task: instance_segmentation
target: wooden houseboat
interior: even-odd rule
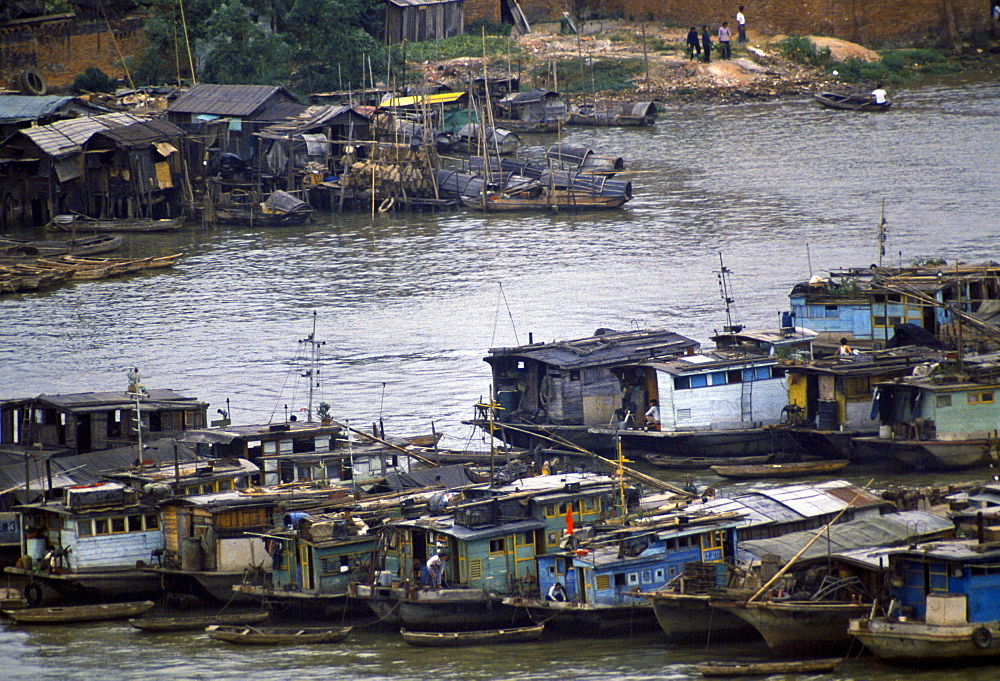
[[[958,664],[1000,657],[1000,600],[996,597],[1000,584],[1000,550],[971,541],[955,541],[915,546],[889,556],[890,584],[893,599],[882,616],[860,616],[850,622],[848,632],[880,658],[908,664]]]
[[[566,542],[568,550],[537,556],[538,591],[533,596],[510,596],[504,599],[504,604],[525,608],[535,621],[545,621],[551,629],[561,629],[577,635],[641,632],[655,625],[654,609],[645,594],[663,588],[683,574],[687,563],[725,566],[736,561],[736,536],[737,518],[732,514],[679,514],[659,520],[655,524],[602,530],[587,538]],[[556,583],[564,586],[565,600],[549,599],[548,594]]]
[[[564,144],[556,144],[546,149],[545,159],[551,170],[577,171],[584,174],[612,177],[625,169],[625,163],[622,157],[597,154],[594,150],[588,147],[580,147]]]
[[[283,519],[288,508],[301,503],[323,504],[348,499],[349,491],[345,488],[332,486],[308,490],[274,490],[255,488],[248,490],[234,490],[194,496],[169,498],[159,504],[163,527],[163,557],[159,566],[147,568],[148,572],[163,580],[168,591],[193,594],[204,599],[226,603],[233,601],[250,602],[256,600],[247,594],[233,592],[235,586],[245,583],[259,586],[269,582],[274,562],[272,552],[278,547],[266,538],[274,526],[276,518]]]
[[[749,332],[737,330],[713,337],[717,349],[678,357],[672,356],[619,364],[613,370],[619,381],[622,398],[617,423],[591,428],[591,433],[605,438],[605,447],[619,438],[624,449],[685,457],[700,456],[717,457],[759,455],[789,449],[789,440],[783,429],[777,428],[788,399],[788,386],[784,366],[779,360],[779,353],[808,352],[814,334],[808,331],[777,331]],[[659,403],[659,424],[648,427],[644,416],[654,399]]]
[[[876,383],[911,375],[916,367],[929,362],[941,361],[940,351],[918,346],[905,347],[840,356],[834,356],[786,365],[785,370],[788,383],[787,431],[799,449],[826,458],[858,460],[861,452],[852,444],[852,438],[877,435],[879,426],[872,418],[872,400]]]
[[[880,426],[878,436],[854,438],[853,443],[870,457],[887,457],[911,467],[927,469],[961,469],[1000,462],[1000,443],[997,428],[1000,423],[1000,405],[997,401],[997,394],[1000,389],[1000,363],[995,355],[963,358],[959,361],[928,366],[922,375],[876,384],[877,396],[872,410],[878,414]]]
[[[516,133],[528,132],[533,133],[555,132],[567,121],[569,113],[567,104],[556,91],[537,89],[525,92],[512,92],[498,100],[495,105],[494,124]]]
[[[160,578],[142,568],[156,561],[164,546],[159,515],[154,505],[141,499],[138,492],[120,483],[107,482],[84,486],[65,488],[61,501],[20,505],[15,509],[22,517],[21,560],[19,566],[6,568],[6,572],[26,582],[24,590],[30,604],[38,605],[51,596],[72,601],[118,601],[155,596],[161,592]]]
[[[473,423],[513,446],[528,449],[539,443],[547,447],[565,440],[591,450],[602,444],[608,453],[613,450],[606,438],[592,436],[588,431],[590,427],[612,423],[620,400],[620,383],[610,368],[623,363],[644,361],[652,357],[690,355],[700,346],[697,342],[673,332],[658,330],[620,332],[600,328],[594,336],[570,340],[535,344],[530,336],[528,345],[504,348],[493,348],[484,360],[491,365],[496,406],[491,417],[489,405],[480,405],[478,417]]]
[[[959,335],[956,319],[963,319],[963,343],[995,347],[996,340],[982,322],[992,322],[1000,295],[997,276],[1000,269],[994,262],[977,265],[949,265],[942,263],[933,265],[896,268],[882,267],[831,270],[828,277],[817,276],[795,285],[789,295],[790,312],[796,326],[812,329],[821,335],[823,349],[833,353],[841,337],[847,338],[853,347],[894,347],[893,340],[897,327],[908,325],[924,330],[933,338],[953,347]]]
[[[656,118],[657,110],[655,102],[647,101],[643,102],[601,102],[587,103],[572,107],[567,123],[572,125],[628,127],[636,127],[652,125]]]
[[[529,624],[528,611],[502,603],[505,596],[535,593],[538,581],[536,557],[559,549],[570,512],[579,526],[619,516],[622,508],[614,495],[618,485],[612,478],[579,474],[527,478],[499,488],[486,485],[474,486],[463,491],[466,501],[456,507],[452,516],[434,515],[388,523],[382,529],[381,551],[376,560],[382,567],[371,584],[352,583],[352,594],[362,600],[382,619],[390,619],[410,630],[480,630]],[[431,588],[422,574],[428,560],[436,554],[445,562],[443,588]]]

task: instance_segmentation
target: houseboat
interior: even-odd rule
[[[854,445],[869,457],[889,458],[911,467],[942,470],[967,468],[997,463],[1000,459],[1000,405],[997,401],[997,394],[1000,389],[1000,363],[996,354],[965,358],[925,367],[918,375],[876,385],[877,395],[872,410],[878,414],[880,426],[878,436],[853,438]]]
[[[898,348],[847,355],[836,355],[788,365],[785,369],[788,385],[787,432],[799,449],[829,459],[861,460],[859,455],[864,452],[853,445],[852,438],[878,435],[878,425],[872,414],[872,400],[877,383],[911,375],[918,366],[941,360],[942,352],[919,346],[906,346]]]
[[[665,329],[621,332],[599,328],[593,336],[570,340],[535,344],[530,334],[528,345],[492,348],[484,359],[491,367],[494,407],[487,403],[478,405],[478,416],[472,423],[514,447],[530,449],[537,444],[548,447],[569,442],[589,450],[602,446],[605,454],[615,450],[605,436],[594,437],[589,431],[590,427],[606,425],[618,419],[615,414],[621,399],[619,381],[610,368],[623,363],[644,361],[654,357],[692,355],[698,348],[700,343]]]
[[[856,347],[893,347],[892,341],[899,326],[915,327],[934,339],[954,347],[960,336],[965,344],[996,346],[982,322],[991,320],[1000,296],[1000,267],[995,262],[976,265],[949,265],[943,262],[905,267],[860,267],[831,270],[828,277],[815,276],[794,286],[789,294],[790,312],[796,325],[816,330],[822,336],[816,350],[835,351],[840,337],[845,337]],[[959,331],[958,318],[965,328]]]
[[[737,518],[732,514],[689,515],[682,512],[651,525],[606,529],[595,533],[583,532],[584,538],[568,542],[567,550],[537,556],[538,591],[531,596],[510,596],[504,599],[505,604],[527,609],[534,621],[546,621],[548,629],[559,629],[578,635],[641,632],[655,625],[654,609],[646,596],[676,580],[691,562],[706,565],[713,569],[735,561]],[[558,598],[549,596],[557,583],[565,595]]]
[[[960,664],[1000,657],[1000,600],[996,597],[1000,584],[1000,551],[993,545],[982,545],[974,541],[952,541],[915,546],[889,556],[890,586],[893,598],[883,616],[860,616],[849,623],[849,634],[861,642],[878,657],[892,661],[917,664]]]
[[[754,455],[790,450],[790,441],[783,428],[777,428],[788,400],[788,384],[780,357],[796,352],[808,353],[814,333],[807,330],[784,330],[751,332],[735,327],[726,333],[712,337],[717,349],[680,356],[658,357],[637,362],[620,363],[612,369],[620,384],[622,418],[614,424],[591,428],[591,434],[605,437],[605,446],[619,439],[626,450],[682,457],[701,456],[721,457]],[[648,423],[645,414],[653,402],[658,403],[659,423]]]
[[[527,610],[502,603],[505,596],[535,594],[539,583],[537,556],[559,550],[568,523],[580,526],[616,517],[622,514],[618,482],[606,476],[569,474],[528,478],[495,489],[488,485],[473,486],[463,491],[464,501],[456,506],[452,515],[432,515],[386,523],[382,529],[381,549],[376,561],[380,567],[371,583],[352,583],[352,595],[366,602],[380,619],[399,622],[408,630],[478,630],[520,625],[529,621]],[[429,584],[423,571],[434,556],[443,564],[442,587]]]
[[[269,582],[274,563],[273,552],[280,548],[266,538],[277,522],[283,522],[285,514],[302,504],[316,506],[350,500],[350,491],[342,486],[318,486],[313,489],[265,489],[231,490],[194,496],[169,498],[159,503],[163,526],[163,558],[159,565],[147,567],[147,571],[163,581],[168,591],[191,594],[206,600],[227,603],[234,601],[255,601],[249,594],[234,593],[234,587],[240,584],[264,585]]]
[[[24,584],[24,592],[30,604],[39,605],[46,599],[80,602],[133,600],[151,597],[162,592],[159,576],[142,569],[157,561],[164,547],[160,518],[154,505],[128,486],[113,481],[66,488],[60,501],[26,504],[14,508],[21,516],[22,533],[21,542],[22,557],[17,566],[6,568],[5,572]]]

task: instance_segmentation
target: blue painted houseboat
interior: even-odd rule
[[[1000,656],[1000,551],[995,546],[966,541],[955,541],[916,546],[908,550],[889,556],[893,599],[885,616],[857,618],[850,622],[849,632],[880,658],[907,663],[966,663]]]
[[[735,528],[740,524],[735,514],[679,514],[660,520],[655,524],[606,529],[581,540],[569,542],[568,550],[537,556],[538,591],[531,596],[510,596],[503,603],[526,609],[535,621],[546,621],[548,626],[581,635],[643,632],[656,625],[653,607],[646,595],[674,582],[684,573],[686,564],[697,563],[708,566],[715,575],[717,565],[725,583],[725,564],[735,562],[737,549]],[[566,600],[558,600],[548,595],[555,584],[563,586]]]

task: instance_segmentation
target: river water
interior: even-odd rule
[[[625,158],[636,196],[623,210],[607,213],[501,216],[460,212],[431,215],[325,215],[310,225],[288,229],[198,229],[134,240],[127,250],[135,254],[185,253],[174,269],[116,280],[78,283],[45,293],[0,298],[0,398],[125,388],[127,367],[140,367],[146,387],[178,389],[211,403],[210,415],[230,404],[234,423],[265,423],[308,408],[303,343],[315,325],[323,364],[312,402],[329,401],[337,418],[362,428],[381,418],[388,434],[444,432],[447,447],[480,446],[480,436],[461,424],[489,389],[490,373],[482,359],[489,347],[588,336],[598,328],[669,328],[703,342],[726,321],[717,278],[721,259],[732,274],[733,320],[751,327],[775,326],[793,284],[829,268],[877,262],[877,227],[883,204],[889,231],[885,261],[892,264],[930,256],[972,262],[996,258],[1000,223],[1000,89],[996,83],[953,81],[894,92],[895,108],[886,114],[856,114],[823,109],[809,100],[669,109],[649,131],[567,129],[561,140]],[[693,662],[760,649],[675,649],[655,635],[605,642],[556,641],[502,649],[432,652],[408,648],[394,636],[362,630],[337,647],[288,651],[234,651],[195,635],[144,636],[121,624],[26,630],[0,625],[0,652],[5,678],[245,678],[555,678],[698,679]],[[822,679],[993,679],[1000,668],[903,672],[867,660],[853,661]],[[558,138],[525,136],[531,156]]]

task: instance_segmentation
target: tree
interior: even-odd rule
[[[246,8],[239,0],[233,0],[220,5],[209,18],[205,27],[205,37],[212,47],[205,62],[202,79],[208,82],[223,84],[280,84],[287,80],[291,50],[280,34],[268,34],[250,18]]]

